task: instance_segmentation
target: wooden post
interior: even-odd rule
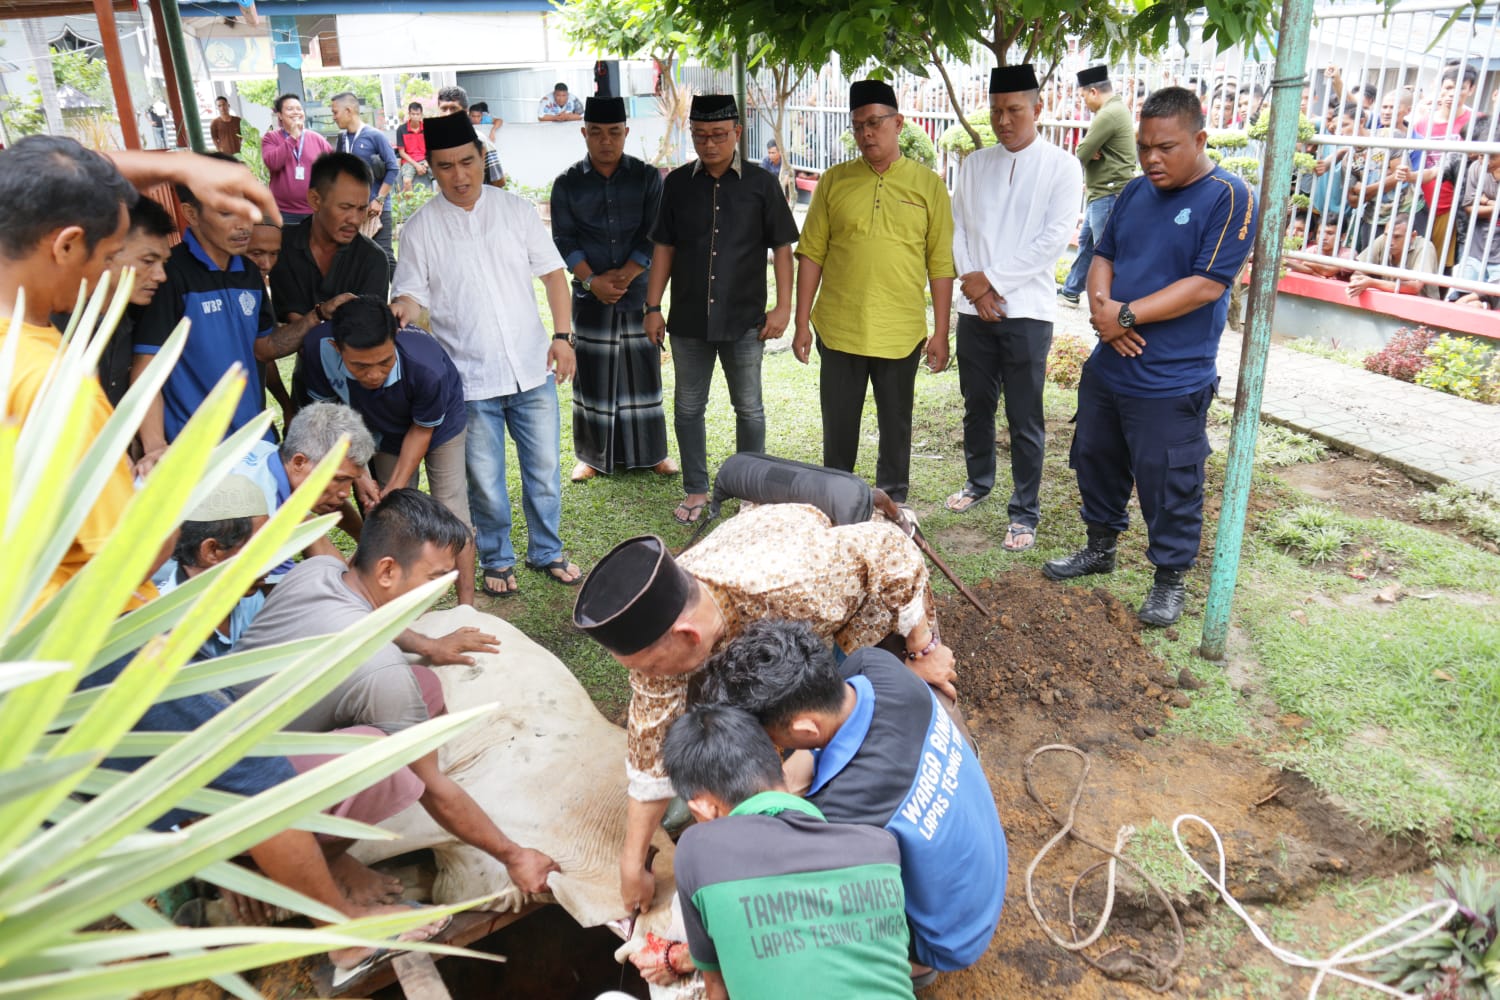
[[[125,66],[111,0],[92,0],[96,15],[125,148],[131,150],[142,149],[138,126],[125,72]]]

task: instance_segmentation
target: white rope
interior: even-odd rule
[[[1457,913],[1458,905],[1455,900],[1433,901],[1408,912],[1343,946],[1326,959],[1309,959],[1283,948],[1272,942],[1227,889],[1225,851],[1219,834],[1211,824],[1197,815],[1183,814],[1174,819],[1172,831],[1176,847],[1218,892],[1228,907],[1244,922],[1258,942],[1280,961],[1294,967],[1318,970],[1308,992],[1308,1000],[1315,1000],[1325,978],[1332,975],[1403,1000],[1420,1000],[1421,994],[1409,994],[1350,971],[1345,967],[1363,964],[1409,946],[1442,930]],[[1218,879],[1214,878],[1192,855],[1182,840],[1179,828],[1189,820],[1207,829],[1213,839],[1218,859]],[[1352,954],[1355,950],[1439,908],[1443,914],[1426,927],[1393,943],[1371,951]]]

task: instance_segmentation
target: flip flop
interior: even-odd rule
[[[673,518],[679,525],[688,526],[696,524],[702,518],[700,513],[707,505],[707,501],[694,504],[689,504],[684,501],[679,503],[673,513]],[[686,512],[686,516],[680,516],[679,512]]]
[[[1006,552],[1017,553],[1026,551],[1034,547],[1036,540],[1036,528],[1018,523],[1013,523],[1008,526],[1006,537],[1002,547]],[[1012,542],[1015,538],[1023,535],[1030,535],[1030,541],[1023,544],[1012,545],[1007,543]]]
[[[339,969],[335,967],[330,985],[336,990],[364,975],[379,965],[407,951],[398,947],[378,948],[358,964],[348,969]],[[445,915],[435,929],[421,941],[430,941],[448,929],[452,921],[452,915]],[[413,901],[404,901],[400,904],[415,909],[421,909],[424,905]],[[391,940],[399,941],[399,937]]]
[[[944,503],[945,508],[950,512],[959,513],[967,512],[973,506],[984,499],[989,494],[982,494],[967,485],[962,490],[947,497]]]
[[[480,588],[488,595],[499,598],[511,597],[516,595],[519,591],[518,587],[513,589],[508,585],[517,582],[514,566],[496,570],[484,570]],[[497,589],[490,586],[488,582],[490,578],[498,579],[507,585],[507,589]]]
[[[535,564],[527,562],[528,568],[547,574],[548,578],[559,584],[566,586],[578,586],[587,574],[580,569],[577,576],[570,580],[563,579],[556,574],[560,572],[567,572],[571,564],[565,553],[557,559],[547,564]]]

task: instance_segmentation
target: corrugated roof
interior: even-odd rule
[[[93,4],[87,0],[0,0],[0,20],[24,19],[76,15],[86,15],[94,13]],[[137,10],[136,0],[112,0],[112,7],[118,12],[133,12]]]

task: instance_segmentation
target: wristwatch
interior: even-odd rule
[[[662,305],[647,305],[644,310],[645,314],[660,313],[662,312]]]
[[[585,292],[591,292],[592,283],[595,276],[592,272],[589,276],[580,281],[581,286]]]
[[[1122,303],[1118,314],[1117,321],[1122,328],[1129,329],[1133,328],[1136,324],[1137,320],[1135,315],[1131,310],[1128,303]]]
[[[573,344],[573,334],[570,332],[562,332],[560,333],[555,333],[552,339],[555,341],[566,341],[571,347]]]

